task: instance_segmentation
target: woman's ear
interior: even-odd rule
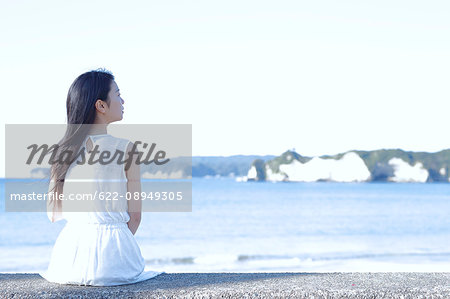
[[[100,99],[98,99],[95,104],[95,106],[96,110],[100,112],[101,113],[105,113],[106,111],[106,103]]]

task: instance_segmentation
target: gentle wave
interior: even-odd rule
[[[332,261],[359,259],[389,258],[396,257],[450,257],[450,252],[409,252],[405,253],[391,253],[369,254],[344,255],[338,256],[306,257],[267,255],[207,255],[195,257],[164,258],[152,259],[145,259],[146,264],[153,265],[173,264],[177,265],[210,264],[233,263],[242,263],[252,261],[271,261],[275,260],[280,261],[292,261],[294,265],[299,262],[309,262]]]

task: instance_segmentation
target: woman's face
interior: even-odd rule
[[[124,100],[121,98],[119,89],[115,81],[113,80],[111,84],[110,90],[108,94],[109,104],[109,109],[107,109],[106,115],[109,123],[110,122],[118,121],[122,120],[123,116],[123,108]]]

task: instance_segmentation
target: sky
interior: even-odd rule
[[[4,140],[4,124],[66,124],[65,102],[70,83],[83,72],[102,67],[113,71],[125,103],[124,124],[192,124],[193,156],[226,156],[238,154],[279,155],[290,148],[305,156],[334,154],[351,150],[371,150],[386,148],[433,152],[450,148],[447,136],[450,83],[450,3],[443,1],[246,1],[5,1],[0,2],[0,85],[1,91],[0,140]],[[1,173],[4,169],[4,144],[0,149]]]

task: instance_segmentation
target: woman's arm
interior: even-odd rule
[[[137,157],[138,157],[136,153],[132,158],[131,156],[132,162],[128,170],[126,170],[127,181],[127,191],[131,193],[131,198],[128,202],[128,212],[130,216],[129,222],[127,223],[129,228],[133,235],[135,234],[140,224],[141,220],[142,203],[140,195],[141,193],[140,169],[140,165],[136,163]],[[127,150],[127,157],[130,158],[130,153],[134,143],[129,143]],[[134,197],[137,192],[138,196]]]

